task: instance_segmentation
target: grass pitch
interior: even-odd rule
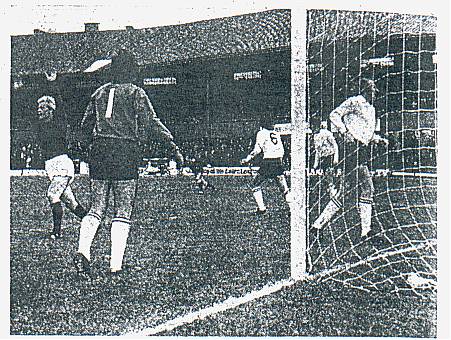
[[[289,252],[290,222],[289,209],[283,201],[274,182],[264,189],[269,214],[259,217],[252,214],[255,208],[247,177],[220,177],[210,179],[218,190],[200,195],[195,188],[191,177],[156,177],[142,178],[139,187],[134,226],[131,231],[125,258],[126,272],[118,281],[107,276],[110,244],[109,237],[109,218],[102,223],[92,249],[92,280],[80,280],[72,265],[72,257],[77,248],[79,221],[66,210],[63,222],[63,239],[55,242],[47,238],[51,228],[51,214],[45,198],[47,179],[40,177],[11,177],[10,301],[11,335],[116,335],[132,330],[153,327],[178,317],[223,301],[232,296],[238,297],[266,285],[289,277]],[[436,333],[434,313],[436,304],[411,297],[405,298],[356,291],[335,285],[329,285],[312,282],[301,282],[273,294],[159,335],[228,335],[232,336],[275,335],[344,335],[433,337]],[[73,188],[79,200],[86,205],[89,198],[89,180],[85,177],[76,177]]]

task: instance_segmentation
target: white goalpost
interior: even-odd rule
[[[307,228],[308,222],[306,210],[307,204],[306,185],[306,160],[305,156],[306,152],[306,76],[307,56],[306,45],[307,13],[306,8],[299,6],[293,8],[291,12],[291,70],[292,74],[291,79],[291,118],[292,122],[291,145],[291,188],[294,200],[291,204],[290,263],[290,267],[291,277],[296,280],[302,278],[307,272],[306,254],[307,246]]]

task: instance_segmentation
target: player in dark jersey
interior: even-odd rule
[[[215,190],[214,185],[209,182],[205,179],[204,173],[204,169],[208,164],[208,151],[195,150],[192,156],[186,160],[186,165],[190,168],[193,173],[195,177],[195,181],[198,188],[198,193],[204,193],[207,188],[210,189]]]
[[[45,162],[45,169],[50,180],[50,184],[47,191],[47,197],[51,207],[53,219],[53,229],[50,235],[51,239],[59,239],[61,236],[61,225],[63,214],[63,208],[61,202],[80,219],[86,215],[86,211],[80,203],[78,203],[70,186],[74,178],[74,165],[72,161],[68,156],[67,138],[67,127],[65,113],[61,103],[61,97],[54,91],[49,91],[47,95],[40,97],[37,102],[38,106],[37,111],[38,118],[34,126],[38,145]]]
[[[92,198],[92,205],[86,217],[82,221],[80,230],[78,251],[73,259],[78,272],[85,273],[89,271],[90,253],[91,246],[99,225],[107,208],[110,191],[114,197],[114,214],[111,227],[111,244],[110,273],[119,273],[121,270],[135,202],[138,174],[138,167],[142,158],[140,145],[145,141],[159,139],[173,154],[179,162],[183,163],[183,158],[170,132],[157,117],[152,105],[144,90],[132,83],[137,67],[132,55],[122,50],[117,56],[113,57],[110,70],[112,81],[101,86],[92,95],[81,124],[81,136],[90,143],[88,160],[90,171]]]

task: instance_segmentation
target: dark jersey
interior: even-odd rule
[[[186,160],[186,164],[191,170],[194,174],[198,174],[203,172],[203,168],[207,165],[207,162],[201,159],[197,159],[193,158],[192,159],[188,159]]]
[[[58,155],[67,154],[67,140],[66,135],[67,129],[66,122],[65,118],[60,115],[55,114],[52,120],[48,122],[37,121],[35,126],[35,130],[37,142],[39,146],[44,160],[48,160]]]
[[[68,110],[66,102],[63,99],[62,90],[65,86],[62,80],[49,81],[45,79],[38,83],[39,87],[37,90],[34,105],[36,105],[36,101],[40,98],[44,96],[48,96],[52,97],[55,101],[56,106],[56,110],[60,118],[63,117],[65,120],[70,117],[68,115]],[[34,106],[33,110],[37,109]]]
[[[40,87],[40,92],[36,100],[43,96],[50,96],[55,100],[56,108],[54,115],[51,121],[45,122],[37,120],[34,125],[34,128],[37,142],[41,151],[42,156],[44,160],[48,160],[56,156],[68,153],[67,152],[67,124],[66,109],[62,97],[58,81],[44,81]]]
[[[138,177],[138,167],[141,159],[140,142],[145,142],[150,139],[161,141],[168,146],[172,141],[172,136],[170,132],[157,117],[151,103],[143,89],[130,83],[122,84],[107,83],[96,90],[90,100],[81,124],[82,138],[89,142],[91,146],[89,154],[90,172],[92,179],[107,179],[118,180],[133,179]]]
[[[203,168],[207,166],[210,162],[209,155],[207,151],[203,150],[197,150],[192,153],[192,158],[187,158],[185,161],[185,165],[187,165],[192,171],[196,175],[203,172]]]
[[[172,140],[172,136],[170,132],[161,122],[158,118],[148,97],[143,89],[130,83],[124,84],[119,84],[107,83],[96,90],[92,96],[85,113],[81,126],[82,132],[89,138],[106,138],[120,140],[126,140],[138,142],[144,142],[150,139],[158,139],[168,143]]]

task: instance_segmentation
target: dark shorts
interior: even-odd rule
[[[255,187],[259,186],[268,179],[271,179],[284,174],[282,159],[263,159],[262,161],[256,177],[254,178],[253,185]]]
[[[327,185],[332,184],[336,184],[339,174],[339,166],[335,164],[334,165],[333,159],[334,161],[334,155],[328,155],[330,156],[322,157],[319,162],[318,169],[322,170],[323,177],[326,184]]]
[[[89,157],[90,177],[93,179],[102,180],[106,180],[110,179],[115,180],[121,180],[138,179],[138,169],[141,159],[140,149],[138,143],[131,141],[106,138],[102,138],[94,140],[89,153]]]
[[[319,163],[318,168],[322,170],[323,170],[323,172],[329,171],[329,170],[334,168],[335,166],[333,162],[334,156],[335,155],[328,155],[330,156],[322,157],[319,161]]]
[[[345,143],[344,166],[343,170],[344,176],[345,190],[345,194],[353,196],[353,200],[357,199],[360,196],[371,196],[374,190],[371,176],[369,172],[368,165],[371,156],[370,151],[370,146],[367,146],[359,142],[352,142]]]
[[[344,168],[343,170],[345,174],[356,170],[360,166],[367,166],[370,159],[370,147],[359,142],[354,141],[345,143],[344,152]]]

